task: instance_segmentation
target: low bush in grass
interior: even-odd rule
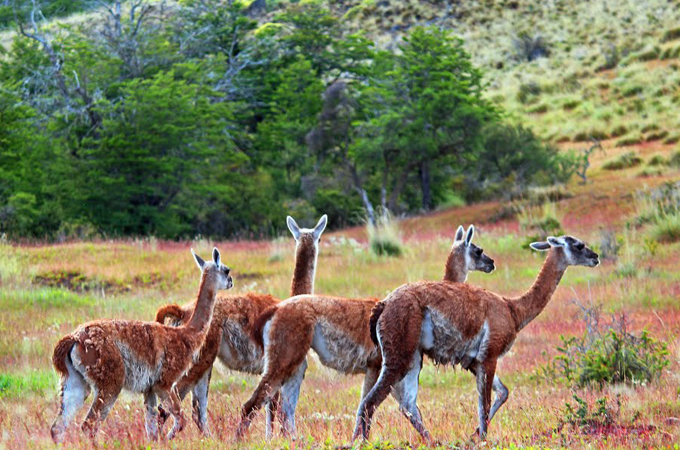
[[[647,165],[650,166],[662,166],[667,164],[669,162],[661,155],[654,155],[648,160]]]
[[[620,170],[637,166],[637,165],[641,164],[642,160],[635,152],[628,152],[621,155],[615,159],[607,162],[603,165],[603,169],[608,170]]]
[[[638,213],[634,222],[637,225],[648,225],[648,234],[650,238],[657,242],[665,243],[680,242],[680,182],[668,182],[655,189],[639,192],[637,196]]]
[[[549,378],[565,380],[569,385],[580,387],[594,386],[603,387],[604,385],[621,383],[636,384],[648,383],[658,379],[664,369],[670,364],[667,346],[664,342],[656,340],[645,330],[639,333],[629,331],[627,321],[624,315],[612,319],[609,323],[603,324],[600,315],[600,306],[592,306],[586,307],[576,301],[582,311],[587,331],[581,336],[570,337],[560,336],[562,343],[557,348],[559,355],[544,367],[544,372]]]
[[[642,143],[642,137],[639,133],[630,133],[622,137],[616,141],[615,146],[618,147],[622,147],[634,145]]]
[[[367,228],[370,248],[373,253],[379,256],[401,257],[403,251],[403,245],[401,241],[397,224],[388,212],[382,212],[378,217],[375,225],[368,223]]]
[[[518,211],[517,216],[520,227],[527,235],[524,245],[527,249],[530,243],[544,240],[549,236],[559,236],[564,234],[555,203],[546,203],[541,206],[535,207],[518,205],[517,209]]]

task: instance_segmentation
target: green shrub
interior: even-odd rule
[[[638,133],[631,133],[624,136],[617,140],[615,144],[616,147],[622,147],[634,145],[642,143],[642,136]]]
[[[662,166],[667,164],[668,163],[666,159],[661,155],[654,155],[648,160],[647,165],[650,166]]]
[[[608,170],[620,170],[633,167],[639,165],[643,160],[633,152],[629,152],[619,156],[619,157],[613,160],[607,162],[603,165],[603,169]]]
[[[587,328],[586,333],[579,337],[570,337],[560,336],[562,343],[557,348],[559,355],[548,365],[545,373],[566,380],[570,385],[583,387],[595,385],[601,387],[607,384],[625,383],[630,384],[646,383],[657,379],[670,363],[666,344],[651,337],[645,329],[639,335],[628,331],[625,316],[614,319],[607,325],[601,327],[598,307],[584,307],[579,304],[582,309]]]

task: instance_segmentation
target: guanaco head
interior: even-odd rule
[[[449,281],[464,282],[469,271],[481,271],[487,273],[491,272],[495,269],[494,260],[484,253],[483,249],[472,243],[474,235],[474,226],[471,224],[467,231],[461,226],[458,227],[454,240],[453,246],[448,259],[447,263],[445,279]]]
[[[546,242],[535,242],[529,245],[535,250],[544,251],[553,248],[560,252],[566,265],[578,265],[590,267],[596,267],[599,263],[599,255],[585,245],[582,241],[571,236],[566,235],[559,237],[548,237]]]
[[[324,214],[313,229],[300,228],[296,221],[291,216],[287,216],[287,225],[289,229],[296,241],[298,246],[307,244],[311,244],[317,246],[322,234],[326,227],[327,223],[327,215]]]
[[[210,277],[212,282],[214,282],[217,290],[231,289],[233,286],[233,280],[230,274],[230,269],[221,263],[221,258],[219,250],[215,247],[212,254],[214,260],[206,262],[191,249],[191,252],[197,265],[201,271],[206,277]]]

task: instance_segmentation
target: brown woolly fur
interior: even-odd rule
[[[182,327],[172,327],[153,322],[110,320],[97,320],[79,326],[74,332],[60,340],[53,353],[54,366],[61,376],[60,410],[51,430],[52,437],[57,442],[61,440],[70,421],[82,405],[90,390],[94,391],[93,403],[82,428],[93,437],[123,389],[144,394],[147,407],[147,432],[152,439],[157,439],[156,395],[165,403],[174,417],[174,425],[168,436],[169,440],[183,428],[184,420],[181,414],[179,399],[173,386],[191,366],[194,356],[203,344],[210,325],[217,289],[231,289],[232,283],[228,268],[221,264],[218,250],[214,249],[212,262],[207,263],[194,254],[195,258],[202,271],[201,282],[196,302],[187,322]]]
[[[74,344],[77,342],[72,335],[67,335],[60,340],[55,347],[53,354],[52,361],[54,367],[58,374],[62,377],[69,375],[65,359],[70,358],[69,354]]]
[[[290,298],[268,311],[258,321],[258,329],[262,329],[263,344],[265,355],[265,372],[255,392],[242,408],[242,419],[237,431],[237,438],[242,437],[252,420],[255,411],[271,401],[279,390],[281,395],[281,413],[284,429],[289,435],[295,432],[294,416],[300,388],[307,365],[306,356],[310,348],[314,350],[322,364],[345,374],[365,373],[362,399],[375,383],[382,360],[380,351],[372,337],[369,326],[372,311],[376,305],[377,299],[349,299],[337,297],[314,295],[303,295]],[[455,241],[448,262],[445,276],[452,279],[444,283],[453,285],[465,280],[469,269],[491,272],[494,262],[470,243],[473,231],[468,236],[468,240],[462,240],[462,226],[459,231],[461,238]],[[406,393],[397,388],[394,392],[395,397],[402,398]]]
[[[411,401],[400,404],[400,408],[423,438],[431,442],[416,403],[418,386],[418,376],[422,366],[422,356],[426,355],[439,364],[459,365],[476,375],[479,394],[479,435],[484,437],[489,422],[508,397],[508,390],[495,374],[497,361],[510,349],[519,331],[538,315],[547,304],[569,265],[595,266],[599,263],[598,256],[580,241],[569,236],[549,238],[548,242],[531,244],[536,249],[550,251],[534,284],[524,295],[516,298],[507,298],[480,288],[460,283],[438,282],[420,282],[403,285],[388,295],[380,308],[374,311],[376,332],[380,343],[383,359],[378,380],[359,406],[354,437],[368,438],[371,417],[379,405],[395,387],[406,385]],[[491,409],[491,390],[496,392],[496,399]]]
[[[372,310],[369,321],[369,328],[372,342],[376,345],[380,345],[379,344],[378,338],[376,330],[377,322],[385,307],[385,302],[378,302]]]
[[[164,325],[166,318],[171,318],[175,322],[181,322],[185,317],[192,309],[183,310],[179,305],[174,304],[170,304],[162,307],[157,311],[155,321]]]
[[[280,301],[271,295],[248,293],[244,295],[232,296],[217,296],[213,321],[200,355],[191,368],[176,386],[181,400],[192,391],[192,418],[202,432],[209,434],[207,413],[208,391],[212,367],[217,358],[230,369],[253,374],[262,374],[264,364],[261,331],[256,331],[259,317]],[[291,287],[291,295],[309,294],[313,292],[314,278],[320,237],[326,225],[327,219],[324,215],[314,229],[301,229],[290,216],[287,220],[289,228],[296,241],[296,250],[295,265]],[[173,305],[166,305],[158,310],[156,320],[162,323],[169,317],[179,318],[176,324],[183,323],[187,318],[187,312],[193,308],[193,302],[180,307]],[[273,409],[268,410],[267,434],[271,434],[271,425],[273,421]],[[161,421],[168,415],[161,409]]]

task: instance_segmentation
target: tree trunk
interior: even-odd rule
[[[355,188],[359,193],[362,199],[363,204],[367,214],[367,219],[370,226],[376,226],[375,212],[372,204],[364,188],[356,187]]]
[[[431,180],[429,161],[423,161],[421,163],[419,172],[420,176],[422,196],[422,206],[425,211],[430,211],[432,208]]]

